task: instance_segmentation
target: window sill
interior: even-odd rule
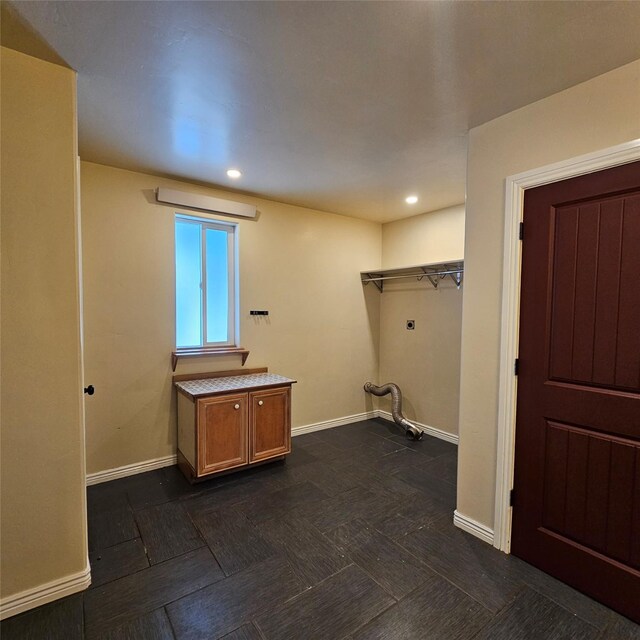
[[[171,353],[172,370],[175,371],[179,359],[184,358],[200,357],[224,355],[242,355],[242,365],[244,365],[250,352],[242,347],[203,347],[201,348],[179,349]]]

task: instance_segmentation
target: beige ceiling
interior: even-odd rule
[[[390,221],[464,201],[467,129],[640,57],[640,2],[132,2],[29,2],[17,1],[10,4],[67,64],[78,71],[80,153],[83,159],[115,166],[169,175],[243,191],[286,202],[379,221]],[[224,173],[232,165],[245,173],[240,181],[232,182]],[[421,199],[412,207],[403,202],[410,192]]]

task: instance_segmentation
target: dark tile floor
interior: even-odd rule
[[[294,438],[294,450],[286,463],[278,463],[190,486],[175,466],[95,486],[88,489],[90,545],[93,584],[89,590],[6,620],[1,627],[2,639],[145,639],[305,640],[408,640],[437,639],[628,640],[640,637],[640,627],[511,556],[507,556],[452,526],[455,502],[456,446],[430,437],[416,444],[402,439],[393,425],[377,419]]]

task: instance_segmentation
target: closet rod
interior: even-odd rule
[[[362,279],[362,283],[369,282],[378,282],[384,280],[395,279],[416,278],[420,279],[426,276],[443,276],[463,273],[463,269],[455,269],[444,271],[419,273],[394,276],[387,276],[373,277]]]

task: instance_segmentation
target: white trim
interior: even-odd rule
[[[174,232],[178,234],[175,228],[178,222],[200,227],[200,269],[201,273],[200,294],[201,311],[200,318],[200,345],[184,345],[178,349],[204,348],[213,347],[235,346],[239,344],[239,337],[237,315],[237,310],[239,302],[237,258],[238,236],[238,223],[234,223],[209,220],[182,213],[176,211],[174,222]],[[226,233],[227,263],[227,340],[215,342],[207,340],[207,246],[206,233],[209,229]],[[176,305],[176,324],[178,321],[178,309]]]
[[[457,445],[459,440],[458,435],[452,434],[432,426],[428,425],[412,420],[411,421],[412,423],[422,429],[426,434],[440,439]],[[381,410],[376,410],[377,416],[393,423],[393,419],[391,413]]]
[[[485,525],[455,510],[454,513],[453,522],[455,526],[489,544],[494,545],[494,531]]]
[[[356,422],[376,418],[381,418],[393,422],[391,413],[378,409],[372,411],[306,425],[292,428],[292,437],[321,430],[342,426]],[[424,430],[427,435],[433,436],[454,444],[458,445],[458,436],[441,430],[437,428],[417,422],[412,421],[412,423]]]
[[[310,424],[292,428],[292,437],[321,430],[342,426],[355,422],[371,419],[377,417],[377,411],[372,411],[334,419]]]
[[[88,474],[86,482],[87,486],[93,485],[149,471],[160,468],[177,464],[177,454],[149,460],[116,468]]]
[[[49,582],[7,597],[0,601],[0,619],[4,619],[83,590],[91,584],[90,566],[87,558],[86,567],[81,571]]]
[[[177,455],[173,455],[153,459],[116,468],[88,474],[86,484],[89,486],[173,465],[177,464]],[[321,430],[333,428],[377,417],[392,421],[391,414],[380,409],[334,419],[292,428],[292,437]],[[458,436],[446,432],[431,426],[413,422],[419,427],[423,429],[427,434],[452,443],[458,444]]]
[[[494,546],[506,552],[510,553],[511,523],[511,508],[509,504],[509,492],[513,485],[515,443],[516,381],[513,372],[514,361],[517,356],[519,316],[521,247],[518,237],[518,226],[523,217],[524,190],[530,188],[632,162],[640,159],[640,138],[620,145],[507,177],[505,199],[503,276],[502,283],[502,321],[501,332],[497,458],[494,522]]]

